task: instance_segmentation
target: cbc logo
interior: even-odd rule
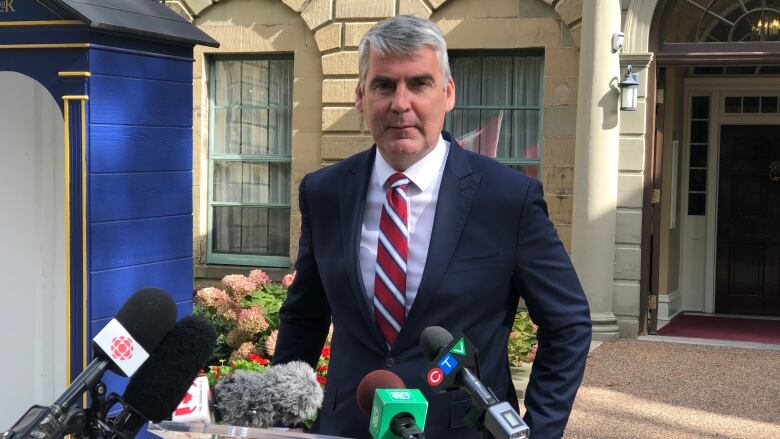
[[[127,337],[119,336],[112,339],[111,346],[111,355],[113,359],[122,361],[123,360],[128,360],[132,358],[134,349],[133,344],[133,340]]]

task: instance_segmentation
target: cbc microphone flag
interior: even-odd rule
[[[134,374],[137,369],[148,359],[149,355],[144,349],[116,319],[112,319],[97,335],[94,339],[94,341],[128,377]]]
[[[174,412],[171,419],[175,422],[194,423],[194,422],[209,423],[211,422],[208,399],[209,390],[208,377],[202,376],[197,378],[184,396],[181,402]]]

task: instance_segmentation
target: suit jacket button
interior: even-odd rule
[[[394,367],[395,363],[395,361],[393,357],[388,357],[385,361],[385,365],[387,368],[391,368]]]

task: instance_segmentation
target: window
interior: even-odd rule
[[[239,264],[289,267],[291,158],[291,131],[293,64],[291,57],[274,56],[259,58],[217,58],[210,64],[209,102],[210,132],[209,147],[209,226],[207,262],[219,264]]]
[[[539,177],[541,162],[543,66],[543,56],[537,52],[530,53],[506,52],[489,53],[481,52],[450,53],[451,70],[456,86],[456,101],[454,109],[446,116],[445,129],[453,134],[465,148],[492,157],[532,177]]]
[[[689,124],[689,143],[690,147],[689,158],[688,193],[688,215],[696,215],[700,216],[705,214],[706,206],[707,157],[709,142],[710,96],[691,96],[691,118]]]

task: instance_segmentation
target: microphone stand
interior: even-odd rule
[[[88,391],[92,404],[89,409],[85,409],[74,403],[79,399],[79,394],[72,390],[67,391],[64,395],[49,407],[36,405],[31,407],[10,429],[0,435],[0,439],[25,439],[29,438],[42,439],[59,439],[66,435],[72,435],[79,439],[100,439],[113,438],[117,432],[105,421],[106,412],[105,385],[99,379]]]

